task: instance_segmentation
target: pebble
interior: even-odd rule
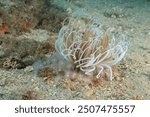
[[[122,81],[122,78],[118,76],[116,76],[115,79],[117,81]]]
[[[37,91],[39,91],[39,87],[37,87],[33,88]]]
[[[143,100],[144,98],[144,96],[140,95],[136,95],[138,96],[134,96],[133,99],[136,100]]]
[[[113,27],[110,29],[110,33],[111,31],[112,33],[116,31],[116,29],[117,28]]]
[[[26,72],[32,72],[33,71],[33,67],[32,66],[28,66],[23,70]]]
[[[88,96],[86,97],[91,97],[93,94],[93,90],[91,89],[89,90],[88,91],[86,95]]]
[[[72,13],[72,9],[71,8],[67,8],[66,11],[69,15],[70,14]]]

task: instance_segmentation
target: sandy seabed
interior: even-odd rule
[[[128,0],[124,3],[123,0],[114,0],[113,2],[106,0],[104,0],[93,2],[93,0],[73,0],[69,2],[64,0],[44,1],[40,0],[23,0],[22,2],[19,0],[1,0],[0,5],[0,25],[1,25],[0,42],[0,99],[5,100],[9,99],[13,100],[18,99],[73,99],[97,99],[99,100],[104,99],[108,100],[111,99],[126,100],[133,99],[137,100],[146,99],[150,99],[150,28],[150,0]],[[74,81],[66,79],[63,79],[62,72],[57,76],[58,71],[55,69],[50,69],[39,75],[35,74],[32,65],[37,60],[46,56],[51,56],[55,51],[54,44],[61,26],[61,24],[65,18],[72,15],[77,17],[86,16],[94,17],[95,15],[100,21],[104,28],[110,27],[115,29],[121,27],[128,32],[129,48],[125,56],[118,66],[118,71],[113,73],[114,78],[112,81],[106,80],[102,78],[96,85],[81,83],[84,81]],[[7,29],[5,32],[5,25]],[[113,13],[117,11],[117,14]],[[118,9],[118,11],[113,9]]]

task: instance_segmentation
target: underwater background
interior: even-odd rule
[[[0,0],[0,100],[25,100],[48,99],[66,99],[70,100],[83,99],[110,100],[127,100],[131,99],[136,100],[150,99],[150,19],[150,0]],[[95,44],[102,44],[100,46]],[[92,58],[94,54],[95,59]]]

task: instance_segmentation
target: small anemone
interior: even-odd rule
[[[102,29],[101,24],[98,23],[93,19],[89,21],[84,22],[84,20],[80,19],[72,19],[74,18],[70,19],[68,24],[64,24],[60,30],[59,33],[58,38],[55,43],[55,47],[57,52],[63,56],[66,60],[72,62],[75,66],[75,67],[83,72],[87,75],[93,75],[97,77],[95,78],[100,78],[102,75],[104,71],[109,71],[109,76],[111,81],[112,79],[112,66],[115,65],[122,60],[127,50],[128,46],[125,33],[121,30],[120,29],[113,32],[111,32],[109,28],[105,31]]]

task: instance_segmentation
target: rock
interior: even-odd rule
[[[14,68],[20,69],[25,67],[25,64],[20,60],[14,57],[11,56],[7,58],[6,59],[3,63],[3,68],[10,69],[11,68],[16,69]]]

